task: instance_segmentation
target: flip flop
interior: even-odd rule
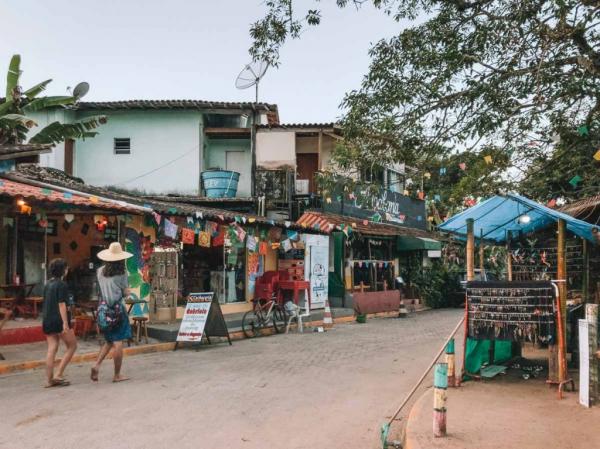
[[[113,378],[113,383],[115,383],[127,381],[131,379],[128,377],[119,377],[121,378],[116,379],[118,378]]]
[[[90,377],[93,382],[97,382],[98,380],[99,370],[93,367],[92,366]]]
[[[53,380],[50,384],[45,385],[44,389],[45,388],[62,387],[63,387],[71,385],[70,384],[70,382],[64,380],[54,379]]]

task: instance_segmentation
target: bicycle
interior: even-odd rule
[[[286,313],[284,308],[279,304],[275,298],[269,299],[253,299],[253,310],[246,312],[242,319],[242,331],[247,338],[252,338],[260,335],[260,331],[272,325],[276,333],[280,333],[284,330],[286,323]]]

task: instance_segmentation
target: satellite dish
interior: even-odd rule
[[[235,83],[236,88],[241,89],[246,89],[255,86],[255,101],[258,102],[258,90],[260,81],[268,69],[268,63],[264,61],[255,61],[245,66],[238,76]]]
[[[90,87],[88,82],[81,82],[77,84],[73,90],[73,95],[76,99],[80,99],[88,93]]]

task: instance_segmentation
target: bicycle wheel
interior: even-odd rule
[[[260,332],[260,328],[262,327],[261,321],[254,311],[248,311],[243,315],[242,322],[242,330],[246,338],[252,338],[258,336]]]
[[[287,319],[287,315],[283,306],[278,305],[274,305],[272,312],[272,321],[273,327],[276,333],[282,333],[285,329]]]

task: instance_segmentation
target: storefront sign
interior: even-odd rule
[[[400,226],[426,229],[426,217],[425,202],[388,190],[382,190],[379,194],[363,193],[360,192],[352,194],[352,199],[347,195],[332,196],[332,203],[323,203],[323,211],[373,221],[374,216],[379,218],[379,222]]]

